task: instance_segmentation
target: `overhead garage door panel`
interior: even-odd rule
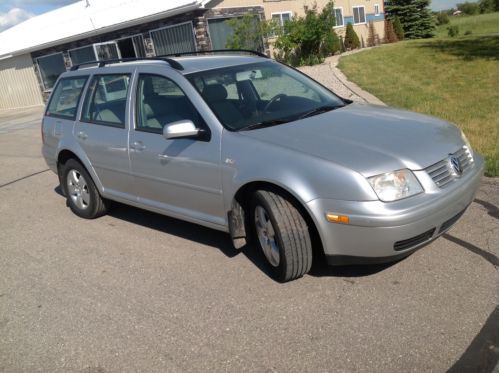
[[[157,30],[151,31],[151,37],[153,41],[155,50],[157,56],[179,53],[186,52],[192,52],[196,50],[196,46],[193,31],[193,26],[191,22],[173,26]]]

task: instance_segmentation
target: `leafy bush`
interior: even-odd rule
[[[355,32],[353,28],[353,26],[350,22],[347,24],[345,36],[344,43],[345,48],[348,50],[356,49],[360,47],[360,41],[357,34]]]
[[[475,15],[479,13],[480,9],[479,5],[480,4],[476,3],[464,2],[466,3],[461,3],[457,4],[457,8],[462,12],[469,15]]]
[[[479,0],[479,5],[480,13],[490,13],[492,12],[499,11],[499,0]]]
[[[338,37],[333,30],[335,23],[333,2],[330,0],[319,14],[316,4],[309,8],[305,8],[305,16],[294,18],[286,23],[285,29],[277,29],[276,34],[277,38],[274,46],[277,52],[275,57],[279,60],[295,66],[317,64],[323,62],[325,57],[331,55],[340,50],[341,46]]]
[[[396,15],[393,19],[393,28],[398,40],[403,40],[405,35],[404,30],[399,17],[397,16]]]
[[[440,12],[437,15],[437,25],[442,25],[447,24],[450,22],[449,17],[447,14],[448,13]]]
[[[456,25],[454,25],[447,28],[448,32],[448,36],[452,37],[456,37],[459,33],[459,27]]]
[[[464,35],[471,35],[472,33],[472,31],[470,30],[466,30],[468,31],[465,31]]]

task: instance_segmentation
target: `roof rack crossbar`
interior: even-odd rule
[[[173,68],[177,70],[184,70],[183,66],[179,62],[169,58],[163,57],[134,57],[130,58],[113,59],[105,60],[101,60],[85,62],[75,65],[71,67],[70,71],[78,70],[82,66],[86,65],[97,64],[100,68],[108,64],[122,62],[140,61],[144,60],[149,61],[147,60],[154,61],[163,61],[169,64]]]
[[[176,57],[192,55],[208,54],[215,53],[229,53],[234,52],[245,53],[254,55],[265,58],[269,58],[267,55],[261,52],[253,50],[245,49],[216,49],[214,50],[205,50],[199,51],[183,52],[170,54],[162,55],[162,57]]]

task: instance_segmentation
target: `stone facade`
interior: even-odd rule
[[[68,43],[66,43],[32,52],[31,55],[41,91],[46,101],[51,91],[44,89],[38,69],[37,58],[59,52],[63,54],[65,64],[68,69],[72,66],[68,50],[90,45],[96,43],[101,43],[138,35],[142,35],[144,41],[144,45],[147,58],[155,55],[153,43],[149,31],[186,22],[192,22],[196,47],[197,51],[204,51],[211,50],[212,48],[209,36],[208,23],[208,19],[213,18],[222,18],[242,16],[243,14],[250,13],[257,14],[261,19],[265,19],[264,11],[262,7],[238,7],[236,8],[212,9],[202,9],[186,13],[156,21],[142,24],[127,28],[84,38]]]

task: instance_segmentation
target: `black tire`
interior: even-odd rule
[[[259,190],[254,193],[251,203],[250,212],[250,225],[252,228],[252,235],[254,244],[263,252],[272,275],[275,279],[281,282],[285,282],[299,278],[310,271],[312,263],[312,245],[309,230],[305,220],[297,208],[291,203],[289,199],[276,192],[268,190]],[[273,227],[274,232],[279,251],[279,260],[277,265],[272,263],[266,255],[258,234],[257,223],[255,217],[261,210],[256,209],[261,206],[265,211]]]
[[[108,207],[108,202],[101,197],[91,177],[81,163],[73,159],[69,159],[61,168],[61,183],[67,199],[67,204],[74,213],[82,218],[93,219],[106,214]],[[76,174],[83,178],[84,185],[80,186],[76,186],[81,194],[85,194],[86,202],[80,199],[81,203],[78,203],[78,192],[72,193],[70,183],[73,181],[67,180]]]

